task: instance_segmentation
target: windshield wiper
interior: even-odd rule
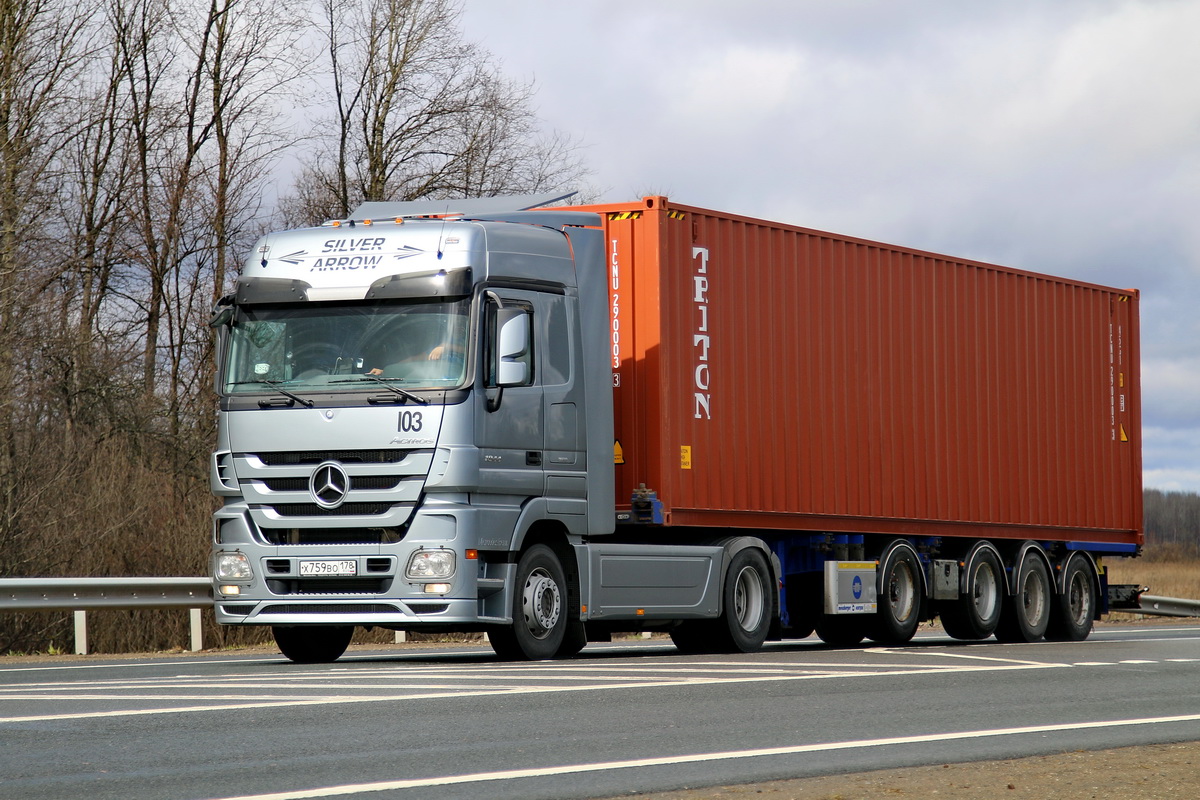
[[[284,396],[306,407],[311,408],[315,406],[314,402],[298,395],[282,387],[279,383],[264,379],[249,380],[233,382],[231,385],[236,385],[259,384],[264,385]]]
[[[381,384],[390,391],[405,399],[410,400],[422,405],[429,404],[428,400],[407,390],[394,385],[389,381],[398,379],[386,379],[370,373],[362,373],[360,377],[366,378]],[[338,383],[351,381],[334,381]]]

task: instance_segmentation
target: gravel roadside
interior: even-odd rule
[[[1080,751],[1016,759],[918,767],[720,787],[636,795],[655,800],[862,800],[889,798],[938,798],[944,800],[1107,800],[1114,797],[1129,800],[1196,800],[1200,795],[1200,741],[1096,751]]]

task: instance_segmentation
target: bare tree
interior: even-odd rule
[[[534,191],[574,183],[586,175],[572,142],[563,135],[539,136],[537,119],[532,106],[533,86],[513,83],[501,76],[484,49],[463,41],[458,26],[461,10],[455,0],[374,0],[348,7],[333,0],[323,0],[329,79],[336,113],[315,155],[309,159],[286,208],[289,222],[313,222],[332,217],[343,217],[362,200],[408,199]]]
[[[0,489],[0,551],[6,550],[10,541],[20,535],[21,488],[25,485],[26,466],[17,459],[22,425],[18,403],[28,390],[23,383],[27,362],[20,354],[28,354],[31,330],[26,317],[40,288],[53,279],[61,253],[47,245],[42,226],[50,219],[47,211],[56,186],[51,167],[54,155],[70,138],[71,131],[62,118],[69,96],[67,87],[82,56],[78,37],[87,17],[86,5],[65,9],[46,0],[3,0],[0,4],[0,475],[6,476]]]

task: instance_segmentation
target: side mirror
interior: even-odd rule
[[[529,365],[526,359],[529,353],[531,318],[526,310],[514,307],[505,307],[497,311],[497,357],[496,386],[501,387],[517,386],[527,383],[529,378]]]

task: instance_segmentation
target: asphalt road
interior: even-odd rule
[[[501,664],[482,648],[355,650],[334,665],[298,666],[270,654],[38,661],[0,660],[0,798],[177,798],[184,800],[227,798],[583,798],[924,764],[966,761],[1200,739],[1200,626],[1104,627],[1084,643],[960,644],[936,634],[922,634],[910,647],[831,650],[815,640],[771,645],[756,655],[680,656],[663,640],[591,647],[566,663]]]

